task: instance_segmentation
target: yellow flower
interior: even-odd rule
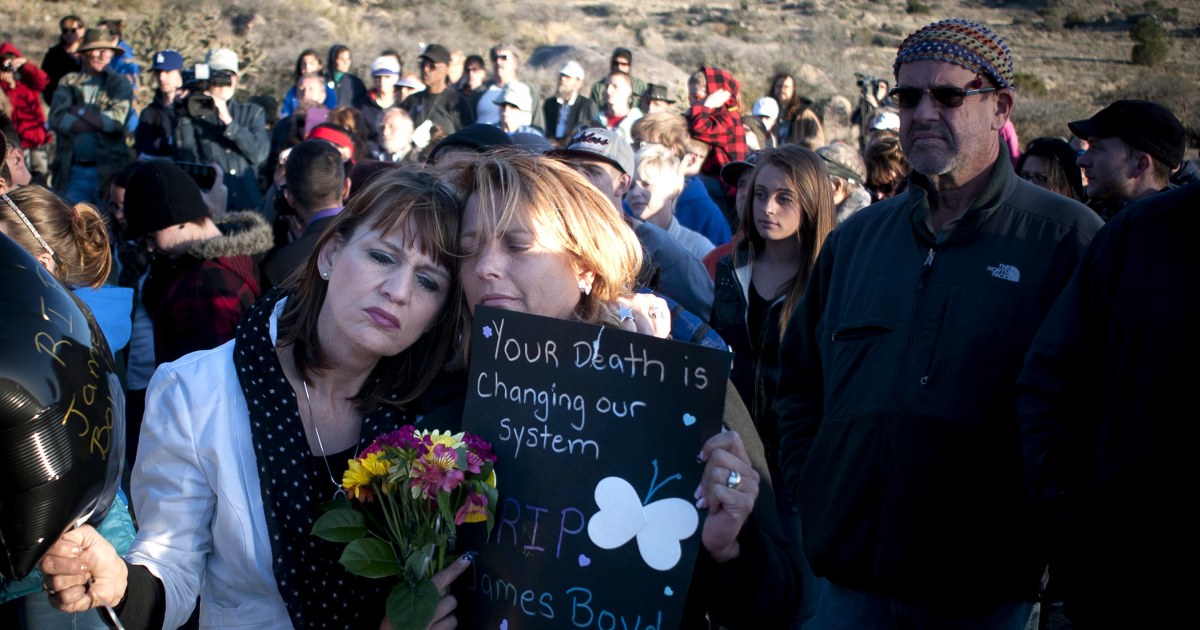
[[[381,459],[382,452],[373,452],[360,458],[349,460],[349,466],[343,477],[343,486],[348,495],[363,501],[373,498],[374,494],[370,486],[375,478],[384,477],[388,472],[388,462]]]
[[[451,434],[449,431],[443,432],[436,430],[431,432],[427,430],[421,432],[418,436],[418,441],[424,441],[425,436],[429,438],[428,444],[431,448],[436,445],[441,444],[453,449],[457,449],[463,446],[463,441],[464,433]]]

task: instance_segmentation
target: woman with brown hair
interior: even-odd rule
[[[572,169],[552,159],[497,151],[467,163],[453,179],[467,197],[460,243],[464,258],[459,272],[469,314],[480,305],[661,335],[667,314],[653,305],[644,313],[635,308],[633,321],[622,315],[621,304],[632,289],[641,263],[641,249],[634,233],[611,202]],[[704,468],[697,506],[709,512],[702,526],[702,548],[680,627],[706,627],[707,619],[726,627],[783,627],[798,599],[795,555],[781,527],[761,443],[737,395],[729,387],[723,420],[726,430],[710,438],[704,447]],[[731,584],[740,596],[730,597]]]
[[[344,547],[309,535],[322,503],[344,492],[341,481],[348,461],[378,436],[406,424],[403,406],[428,386],[453,341],[458,316],[457,243],[461,198],[430,173],[397,170],[383,174],[352,199],[323,234],[310,258],[282,287],[261,298],[247,314],[235,340],[160,367],[149,386],[140,453],[133,475],[133,498],[141,530],[124,560],[90,527],[65,533],[42,562],[52,603],[63,610],[81,611],[111,603],[127,628],[176,628],[187,620],[199,595],[201,629],[249,625],[266,628],[381,627],[387,591],[384,582],[352,576],[338,561]],[[435,628],[453,627],[453,598],[444,598],[437,609]],[[433,579],[440,589],[469,565],[457,561]]]

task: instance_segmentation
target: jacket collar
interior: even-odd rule
[[[1007,144],[1001,139],[998,152],[985,187],[964,214],[947,230],[935,235],[929,228],[926,220],[930,213],[929,197],[932,186],[927,176],[915,171],[910,174],[907,197],[913,229],[917,236],[930,243],[939,243],[967,238],[1000,207],[1016,187],[1018,182],[1009,159]]]

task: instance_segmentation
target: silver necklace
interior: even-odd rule
[[[302,384],[306,399],[307,406],[313,428],[329,478],[337,489],[334,494],[335,500],[340,494],[343,498],[347,498],[343,484],[337,481],[328,462],[327,456],[319,430],[317,420],[313,411],[309,390],[306,379],[302,379]],[[357,459],[359,445],[356,443],[354,458]]]

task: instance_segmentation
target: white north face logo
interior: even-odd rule
[[[1006,264],[998,264],[998,265],[986,267],[993,277],[1013,282],[1019,282],[1020,278],[1020,270],[1014,266]]]

